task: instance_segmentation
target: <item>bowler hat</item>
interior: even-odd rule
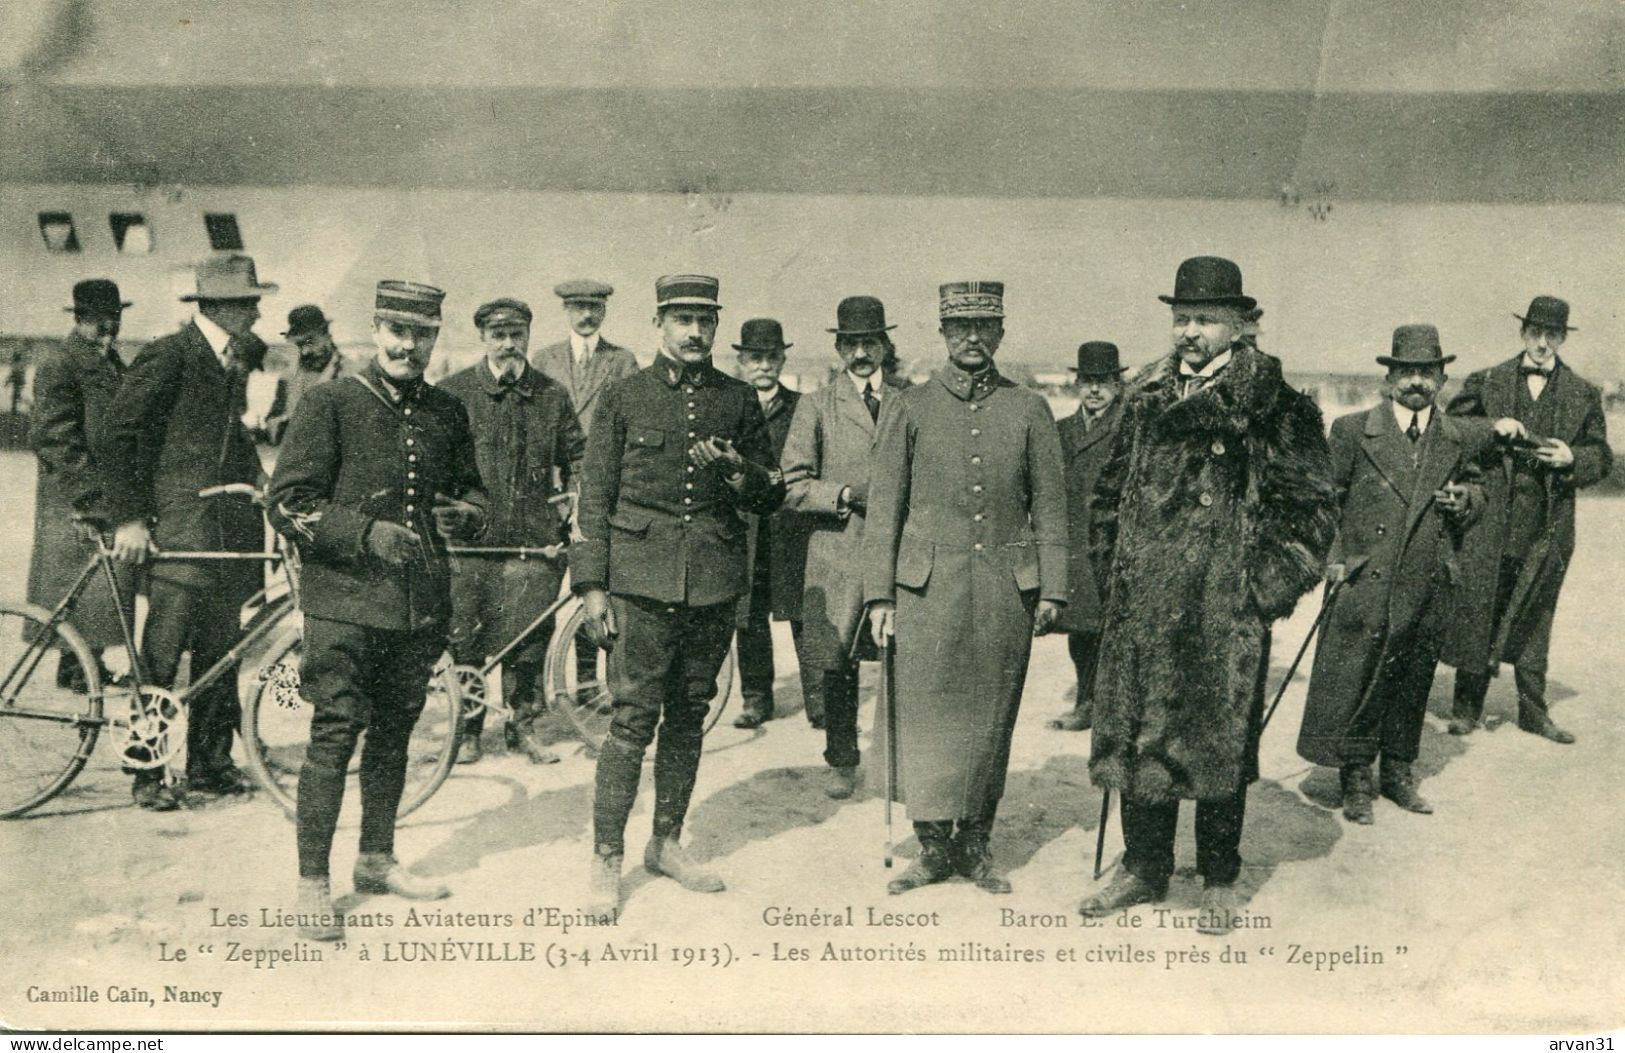
[[[531,308],[524,302],[514,298],[502,297],[483,304],[474,312],[473,320],[476,328],[482,330],[489,325],[515,322],[529,325],[534,317]]]
[[[1572,331],[1576,328],[1568,325],[1569,304],[1562,299],[1547,295],[1537,295],[1531,301],[1525,315],[1513,314],[1523,325],[1562,329],[1566,331]]]
[[[884,304],[878,298],[863,295],[845,297],[837,306],[837,326],[826,331],[841,336],[871,335],[889,331],[897,326],[886,324]]]
[[[1227,259],[1210,256],[1200,256],[1187,259],[1181,263],[1176,273],[1175,289],[1172,295],[1159,295],[1158,299],[1167,304],[1207,304],[1235,306],[1244,311],[1250,310],[1256,306],[1256,300],[1242,293],[1242,275],[1238,265]]]
[[[374,314],[377,318],[419,326],[437,328],[442,325],[441,306],[446,294],[443,290],[426,284],[397,280],[380,280],[376,285]]]
[[[295,307],[289,312],[287,322],[288,328],[281,334],[290,340],[311,332],[323,332],[328,330],[330,323],[318,305],[304,304]]]
[[[131,301],[122,301],[118,286],[112,280],[98,278],[83,280],[75,284],[72,291],[73,305],[63,310],[78,313],[119,316],[125,308],[132,306]]]
[[[1393,331],[1390,355],[1377,356],[1376,360],[1379,364],[1390,367],[1398,365],[1443,365],[1455,360],[1455,355],[1443,355],[1437,328],[1430,324],[1409,324],[1399,326]]]
[[[965,281],[947,283],[939,286],[939,315],[940,319],[963,318],[1004,318],[1003,303],[1004,283],[996,281]]]
[[[257,299],[266,294],[276,292],[280,286],[273,283],[258,282],[255,263],[251,256],[240,254],[224,254],[206,258],[197,265],[195,274],[196,292],[179,297],[182,302],[213,300],[234,300]]]
[[[736,351],[765,353],[786,350],[794,344],[784,342],[780,321],[769,318],[756,318],[744,322],[741,328],[740,342],[732,345]]]
[[[1077,367],[1070,367],[1081,378],[1120,375],[1128,368],[1119,365],[1119,350],[1114,343],[1103,341],[1088,341],[1081,344],[1077,351]]]
[[[555,294],[564,300],[606,300],[613,292],[613,288],[606,283],[584,279],[577,279],[561,282],[554,287]]]
[[[672,306],[701,306],[720,310],[721,306],[717,299],[720,286],[719,280],[713,277],[693,274],[664,275],[656,280],[657,308]]]

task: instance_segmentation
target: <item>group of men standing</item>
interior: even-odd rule
[[[345,373],[319,308],[295,308],[286,334],[301,355],[262,431],[283,446],[266,500],[273,527],[299,545],[304,567],[303,695],[316,707],[298,800],[299,908],[312,938],[339,938],[327,868],[347,767],[362,735],[359,888],[430,899],[448,892],[398,865],[392,847],[407,744],[433,662],[447,645],[465,663],[496,652],[559,593],[566,567],[587,614],[583,666],[606,650],[614,717],[595,772],[591,910],[612,917],[619,907],[626,829],[651,744],[655,803],[645,866],[699,892],[725,884],[681,845],[717,673],[737,632],[746,729],[774,718],[771,617],[790,622],[809,721],[824,730],[829,797],[850,798],[859,784],[858,667],[884,646],[896,653],[896,708],[883,723],[921,852],[888,889],[897,894],[960,875],[992,893],[1011,890],[990,848],[1033,636],[1064,630],[1078,680],[1076,704],[1050,727],[1093,731],[1091,778],[1118,796],[1126,853],[1112,883],[1080,906],[1094,916],[1166,895],[1180,800],[1195,800],[1203,931],[1220,932],[1235,905],[1247,787],[1257,777],[1272,626],[1325,577],[1323,624],[1298,750],[1340,770],[1345,816],[1370,823],[1377,791],[1410,812],[1429,812],[1411,768],[1438,659],[1457,666],[1453,734],[1472,732],[1497,665],[1515,665],[1521,727],[1559,743],[1574,740],[1549,718],[1544,675],[1553,608],[1574,543],[1574,491],[1606,476],[1610,463],[1599,393],[1556,356],[1569,327],[1567,303],[1538,296],[1520,320],[1524,352],[1469,379],[1444,413],[1435,405],[1449,357],[1429,324],[1394,330],[1383,403],[1324,426],[1318,409],[1256,344],[1257,305],[1231,260],[1199,256],[1180,264],[1171,295],[1171,351],[1126,381],[1116,345],[1092,340],[1078,348],[1079,411],[1056,424],[1045,399],[997,371],[1005,308],[1002,282],[950,282],[938,290],[945,363],[915,387],[890,378],[896,355],[882,302],[868,295],[842,299],[831,330],[840,370],[808,396],[780,382],[789,344],[774,318],[741,325],[736,380],[711,362],[722,307],[716,278],[678,273],[655,283],[658,354],[647,368],[599,335],[610,287],[582,280],[557,286],[572,334],[528,359],[532,308],[506,297],[474,312],[484,359],[433,387],[422,380],[441,327],[441,289],[405,281],[377,283],[371,360]],[[74,336],[39,369],[35,440],[42,467],[32,598],[53,604],[65,553],[109,528],[116,556],[133,568],[165,548],[258,550],[261,528],[252,507],[198,497],[204,487],[261,478],[242,409],[261,284],[250,258],[233,254],[199,266],[196,320],[125,365],[112,347],[124,303],[110,281],[76,287]],[[155,564],[144,656],[154,683],[170,684],[182,653],[209,664],[230,649],[255,567]],[[231,795],[247,785],[229,758],[237,705],[228,676],[193,705],[188,768],[192,788]],[[510,744],[538,764],[556,760],[534,734],[542,635],[503,662]],[[98,645],[114,643],[127,594],[77,616]],[[177,806],[160,778],[138,774],[134,797],[145,808]],[[461,760],[479,759],[479,718],[461,729]],[[559,494],[578,494],[573,530]]]

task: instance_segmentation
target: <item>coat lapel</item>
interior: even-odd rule
[[[1461,447],[1453,428],[1448,419],[1435,407],[1431,424],[1422,441],[1422,454],[1420,464],[1415,474],[1413,492],[1414,498],[1410,503],[1406,535],[1414,530],[1422,515],[1432,504],[1432,494],[1451,480],[1451,476],[1460,459]]]
[[[865,435],[873,437],[877,421],[871,419],[864,401],[847,373],[843,372],[831,381],[834,386],[834,396],[838,412],[860,427]],[[882,403],[887,398],[896,397],[896,391],[886,391],[881,396]]]
[[[1416,472],[1411,459],[1408,440],[1401,435],[1389,401],[1385,400],[1367,412],[1361,447],[1362,451],[1388,485],[1406,506],[1411,504],[1412,486]]]
[[[1516,405],[1516,385],[1523,381],[1518,371],[1521,354],[1511,360],[1491,369],[1486,375],[1485,386],[1485,410],[1493,418],[1513,416]]]
[[[1581,387],[1566,364],[1562,364],[1548,380],[1538,404],[1549,404],[1555,431],[1559,437],[1578,434],[1583,422],[1582,418],[1586,408],[1586,402],[1581,396]]]
[[[1091,448],[1111,434],[1121,412],[1121,398],[1113,402],[1093,428],[1085,430],[1082,426],[1082,410],[1079,411],[1080,423],[1076,451],[1081,452]]]

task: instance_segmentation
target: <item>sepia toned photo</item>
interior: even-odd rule
[[[1609,1050],[1625,1004],[1625,778],[1619,766],[1625,434],[1625,8],[1612,0],[892,2],[14,0],[0,9],[0,674],[0,1027],[17,1032],[1524,1034]]]

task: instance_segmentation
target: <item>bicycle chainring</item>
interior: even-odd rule
[[[151,686],[142,686],[140,693],[129,695],[130,708],[125,738],[121,751],[124,763],[130,767],[140,769],[153,769],[169,764],[178,752],[184,751],[187,739],[187,706],[169,690]]]

